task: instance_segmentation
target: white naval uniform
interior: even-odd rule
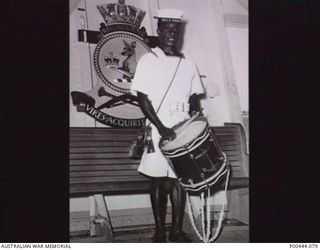
[[[150,52],[142,56],[138,63],[132,85],[131,89],[137,91],[141,92],[147,95],[153,106],[156,111],[172,79],[180,57],[174,56],[168,56],[159,48],[155,48]],[[195,93],[203,93],[204,89],[200,79],[199,74],[195,66],[190,59],[183,57],[170,89],[167,94],[157,114],[163,125],[169,128],[184,120],[189,118],[189,106],[188,102],[191,95]],[[175,174],[171,168],[167,160],[161,152],[158,146],[160,138],[157,128],[151,123],[152,135],[155,151],[154,153],[148,153],[145,151],[142,156],[138,171],[146,175],[153,177],[165,177],[176,178]],[[147,124],[150,123],[147,119]]]

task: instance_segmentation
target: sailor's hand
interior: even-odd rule
[[[163,141],[171,141],[175,139],[176,138],[176,134],[174,130],[164,127],[160,129],[159,132],[161,136]]]

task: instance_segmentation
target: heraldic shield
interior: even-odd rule
[[[139,107],[137,101],[127,98],[135,72],[138,61],[143,55],[151,50],[147,43],[148,38],[145,27],[139,27],[145,15],[144,11],[133,6],[125,4],[123,0],[119,0],[119,3],[113,3],[98,5],[97,10],[104,19],[104,23],[100,24],[99,40],[93,54],[93,65],[95,70],[96,78],[95,86],[89,91],[85,92],[75,91],[71,92],[73,104],[77,107],[77,112],[84,112],[102,124],[113,127],[134,128],[142,128],[145,122],[145,118]]]

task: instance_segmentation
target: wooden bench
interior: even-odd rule
[[[133,160],[128,157],[129,148],[133,140],[136,139],[137,129],[90,128],[70,128],[70,193],[71,197],[78,196],[86,196],[99,193],[107,195],[129,193],[144,193],[148,191],[150,183],[149,179],[141,175],[137,170],[139,160]]]
[[[133,129],[93,128],[70,128],[70,193],[71,197],[94,195],[98,193],[108,195],[138,193],[145,193],[149,192],[150,184],[150,179],[140,174],[137,169],[140,160],[133,160],[128,157],[129,147],[134,139],[136,138],[137,130]],[[248,186],[248,157],[244,132],[242,126],[238,124],[226,123],[225,126],[217,127],[213,128],[217,138],[231,165],[232,169],[232,177],[230,181],[229,189],[239,188]]]
[[[136,137],[137,133],[136,129],[93,128],[78,128],[74,127],[70,129],[70,197],[92,197],[97,194],[104,195],[130,194],[149,193],[151,183],[149,178],[140,174],[137,169],[140,160],[133,160],[128,157],[129,148],[132,142]],[[226,123],[225,126],[213,127],[214,132],[231,165],[231,176],[228,189],[235,189],[248,187],[249,183],[248,172],[248,158],[245,134],[243,128],[240,124],[230,123]],[[221,190],[224,186],[225,185],[221,185]],[[98,203],[101,203],[101,199]]]

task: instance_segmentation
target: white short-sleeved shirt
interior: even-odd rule
[[[156,111],[174,75],[180,58],[176,56],[168,56],[159,48],[155,48],[150,52],[142,56],[138,63],[132,85],[131,89],[137,91],[141,92],[147,95],[153,106]],[[169,90],[157,114],[159,118],[165,126],[170,128],[180,122],[189,118],[188,112],[189,106],[188,102],[191,95],[195,93],[203,93],[204,89],[202,84],[196,67],[190,59],[183,57],[177,70],[175,77]],[[138,171],[152,177],[166,177],[177,178],[167,160],[161,152],[158,146],[160,136],[156,127],[151,123],[152,131],[152,136],[155,152],[151,153],[144,152],[139,166]]]

